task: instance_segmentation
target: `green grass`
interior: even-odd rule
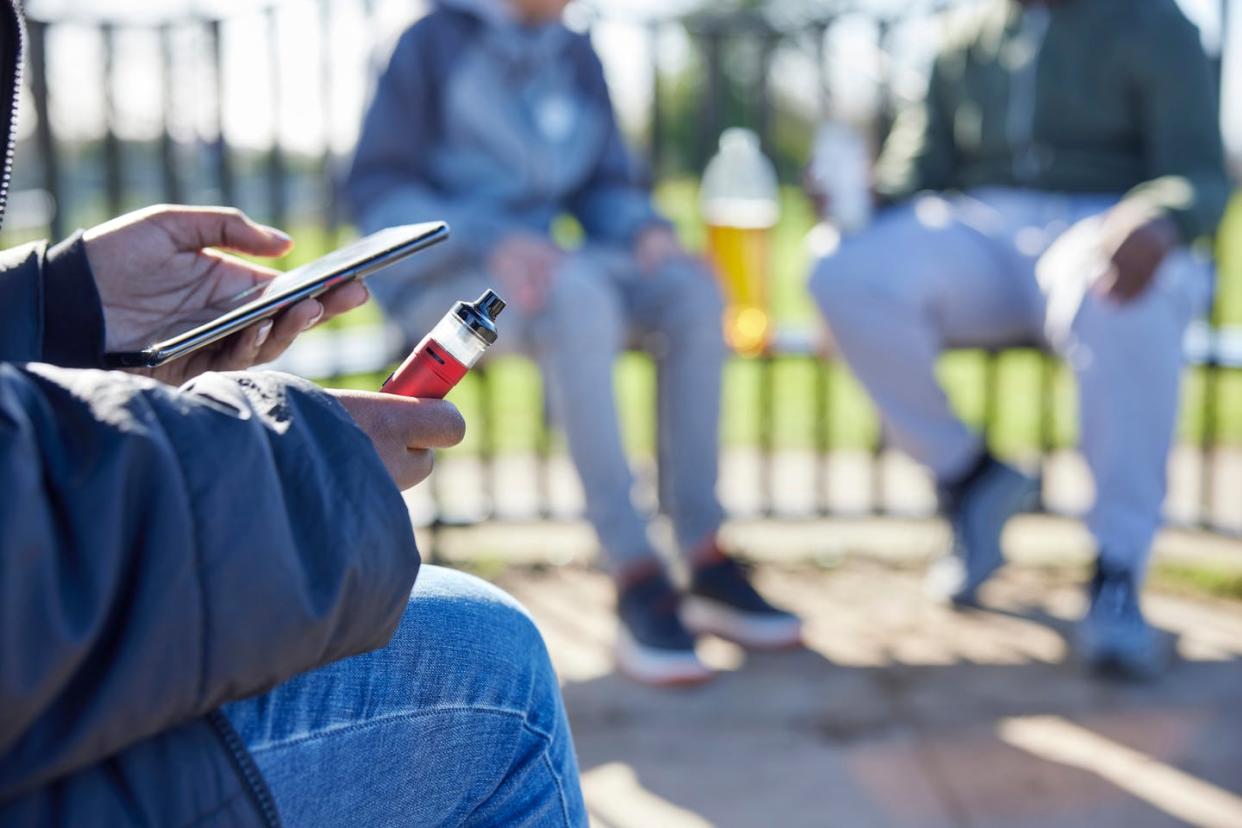
[[[1242,570],[1197,564],[1156,563],[1153,567],[1151,578],[1152,584],[1159,588],[1238,601],[1242,599]]]

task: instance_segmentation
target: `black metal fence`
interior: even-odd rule
[[[343,150],[332,138],[342,120],[361,116],[339,104],[340,79],[367,73],[370,58],[330,46],[348,15],[367,40],[365,54],[386,37],[374,2],[359,4],[328,0],[288,0],[260,6],[243,18],[201,18],[140,22],[31,19],[29,23],[28,86],[36,126],[19,148],[14,215],[20,231],[63,236],[71,227],[153,201],[231,203],[280,226],[296,220],[318,226],[328,247],[343,227],[333,185]],[[842,20],[868,19],[880,50],[890,49],[899,30],[949,3],[906,4],[896,16],[875,16],[863,6],[834,5],[811,17],[707,13],[682,20],[628,21],[648,43],[651,84],[645,146],[655,176],[701,170],[722,128],[742,122],[756,130],[771,153],[781,153],[774,127],[782,114],[780,97],[771,83],[773,61],[796,52],[817,69],[812,80],[820,116],[832,103],[826,76],[829,36]],[[778,337],[772,353],[750,361],[755,413],[752,513],[789,517],[775,497],[786,477],[775,425],[785,398],[777,388],[780,373],[798,365],[811,428],[796,448],[810,460],[798,485],[812,494],[796,514],[814,516],[838,513],[834,411],[850,382],[838,365],[820,359],[813,336]],[[1197,445],[1179,450],[1184,472],[1175,476],[1175,499],[1189,506],[1176,510],[1176,522],[1227,532],[1242,531],[1230,499],[1242,466],[1221,439],[1223,383],[1242,366],[1238,332],[1220,328],[1219,312],[1210,324],[1196,331],[1190,356],[1200,380]],[[318,150],[289,150],[280,120],[286,91],[280,61],[291,45],[282,27],[291,9],[303,16],[297,37],[317,40],[317,60],[306,69],[314,79],[322,140]],[[381,369],[399,353],[400,340],[376,328],[331,331],[293,356],[289,365],[324,379]],[[479,506],[469,518],[490,519],[500,515],[495,489],[500,441],[491,371],[473,376]],[[145,138],[122,138],[122,63],[136,60],[122,42],[137,35],[147,42],[141,71],[158,80],[157,122]],[[1054,387],[1060,369],[1055,361],[1040,353],[1035,463],[1046,467],[1056,455]],[[233,145],[226,114],[230,95],[258,97],[271,117],[267,138],[258,147]],[[847,485],[867,489],[869,497],[847,510],[886,514],[895,508],[884,445],[872,443],[870,465]],[[59,49],[94,42],[99,64],[92,89],[58,84],[53,59]],[[551,458],[557,453],[552,428],[540,428],[531,447],[538,490],[529,517],[553,517]],[[983,431],[996,424],[1002,404],[1001,377],[1008,354],[979,352]],[[103,117],[95,135],[73,137],[58,123],[57,106],[88,98],[99,101]],[[266,79],[232,77],[229,72],[230,39],[243,35],[266,56]],[[682,38],[692,56],[678,79],[661,64],[662,44],[671,32]],[[875,123],[878,135],[887,125],[892,78],[881,68]],[[669,105],[688,73],[691,78],[692,136],[686,134],[687,111]],[[432,504],[432,520],[443,520],[451,513]],[[747,60],[735,59],[739,48],[749,50]]]

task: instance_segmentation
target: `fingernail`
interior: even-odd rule
[[[324,308],[320,303],[316,312],[315,313],[304,326],[303,330],[307,330],[317,324],[324,315]]]
[[[270,236],[282,241],[287,242],[292,241],[291,237],[284,232],[274,227],[263,225],[264,231]]]
[[[269,319],[260,323],[257,330],[254,347],[258,349],[268,340],[273,326],[273,321]]]

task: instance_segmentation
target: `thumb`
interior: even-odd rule
[[[465,432],[465,422],[457,408],[453,404],[443,400],[410,398],[389,394],[357,390],[330,389],[328,393],[337,399],[361,428],[374,438],[380,436],[398,440],[406,448],[430,449],[451,447],[461,442]]]
[[[292,249],[293,243],[289,236],[277,229],[256,223],[237,208],[216,207],[164,206],[154,208],[152,217],[172,238],[179,249],[188,252],[210,247],[216,247],[256,256],[273,257],[282,255]]]

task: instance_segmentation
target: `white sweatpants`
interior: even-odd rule
[[[1162,263],[1149,290],[1130,304],[1119,305],[1092,292],[1092,282],[1103,272],[1097,248],[1100,216],[1116,203],[1116,198],[988,188],[957,197],[927,196],[881,215],[869,229],[847,239],[817,263],[810,286],[845,359],[875,400],[894,443],[946,479],[966,470],[981,449],[980,440],[953,413],[933,371],[940,351],[947,346],[997,346],[1040,337],[1071,364],[1079,384],[1082,451],[1094,477],[1097,495],[1087,523],[1107,559],[1141,571],[1162,514],[1169,450],[1178,409],[1183,337],[1188,321],[1207,310],[1211,291],[1211,268],[1188,250],[1178,249]]]

